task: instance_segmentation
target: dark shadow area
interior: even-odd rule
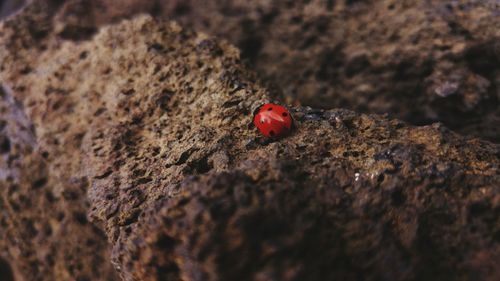
[[[14,275],[10,265],[7,261],[1,258],[0,259],[0,279],[3,281],[14,281]]]

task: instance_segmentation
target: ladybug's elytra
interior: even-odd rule
[[[279,138],[284,136],[289,133],[292,128],[293,119],[289,111],[285,107],[275,104],[271,103],[267,103],[261,107],[255,115],[253,120],[254,124],[265,137],[272,138]]]

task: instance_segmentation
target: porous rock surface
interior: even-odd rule
[[[88,221],[87,212],[89,205],[86,194],[90,179],[82,171],[79,164],[84,154],[77,153],[81,137],[78,126],[78,118],[63,113],[68,110],[67,104],[59,112],[57,102],[65,99],[64,93],[53,89],[57,94],[49,90],[45,92],[37,92],[32,88],[38,83],[43,83],[43,67],[59,67],[57,62],[38,66],[34,58],[40,54],[36,49],[42,46],[45,41],[38,41],[50,22],[41,13],[27,11],[15,20],[1,24],[0,55],[1,59],[0,98],[0,280],[96,280],[94,276],[100,276],[102,280],[115,280],[116,273],[109,261],[108,246],[104,232]],[[34,85],[24,86],[30,81],[18,82],[31,71],[33,66],[38,68],[31,75]],[[42,97],[48,97],[47,103],[37,104]],[[71,130],[62,128],[70,123],[74,125]],[[47,73],[53,73],[54,69],[47,69]],[[69,131],[65,134],[56,132],[61,131]],[[36,97],[38,101],[29,98]]]
[[[164,2],[162,14],[177,19],[183,24],[226,38],[242,49],[242,56],[248,59],[262,76],[281,87],[286,97],[306,105],[324,108],[343,107],[367,113],[387,113],[416,125],[428,124],[438,121],[459,132],[482,137],[496,142],[500,142],[500,27],[500,3],[496,0],[463,0],[403,1],[395,0],[373,1],[326,1],[322,0],[304,1],[226,1],[181,0]]]
[[[416,127],[379,115],[367,115],[339,109],[326,111],[303,107],[289,108],[296,120],[296,128],[289,137],[271,142],[261,139],[251,124],[254,108],[279,94],[269,91],[241,62],[238,49],[223,41],[185,29],[175,23],[141,16],[99,29],[95,35],[84,39],[68,36],[66,23],[48,14],[43,6],[34,5],[0,25],[0,78],[2,85],[1,105],[0,170],[0,269],[11,272],[15,280],[113,280],[112,263],[122,280],[497,280],[500,275],[497,265],[500,260],[500,146],[491,143],[455,134],[440,124]]]
[[[438,121],[459,132],[482,137],[495,142],[500,141],[500,70],[500,4],[496,0],[374,1],[294,1],[245,1],[215,1],[195,0],[161,1],[127,0],[119,2],[108,0],[66,1],[58,14],[76,28],[90,28],[141,12],[149,12],[157,17],[176,19],[182,24],[227,39],[242,50],[242,57],[256,68],[260,75],[280,87],[288,101],[321,108],[343,107],[367,113],[387,113],[416,125],[423,125]]]

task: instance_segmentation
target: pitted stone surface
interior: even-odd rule
[[[1,207],[0,254],[20,280],[109,280],[114,278],[111,262],[123,280],[357,280],[497,280],[499,273],[500,149],[498,145],[453,133],[440,123],[418,128],[385,116],[360,114],[344,109],[324,110],[305,107],[290,107],[297,125],[290,137],[274,142],[263,141],[251,125],[252,113],[257,106],[272,99],[273,95],[241,61],[238,49],[226,42],[182,27],[177,23],[140,16],[101,28],[84,38],[72,36],[67,22],[53,16],[39,3],[0,25],[0,78],[2,82],[0,136],[0,201]],[[453,90],[453,84],[439,90],[443,96]]]
[[[500,141],[499,78],[500,7],[497,0],[370,1],[267,1],[244,1],[196,0],[162,1],[129,0],[117,2],[112,0],[66,1],[42,0],[55,6],[52,10],[63,24],[55,28],[62,38],[78,40],[90,38],[102,25],[145,12],[159,18],[175,19],[184,26],[226,39],[241,49],[243,59],[251,64],[273,87],[273,97],[292,103],[324,108],[346,108],[366,113],[386,113],[415,125],[425,125],[441,121],[448,127],[463,134],[478,136],[496,142]]]

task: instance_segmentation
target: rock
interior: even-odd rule
[[[438,121],[459,132],[478,136],[496,142],[500,140],[499,68],[500,64],[499,43],[500,9],[496,0],[479,1],[467,0],[428,1],[424,2],[376,1],[212,1],[182,0],[163,5],[163,14],[178,20],[183,24],[228,39],[242,49],[242,57],[250,62],[261,75],[282,88],[285,96],[306,105],[324,108],[343,107],[367,113],[387,113],[416,125],[426,125]],[[463,72],[454,94],[444,97],[434,94],[446,83],[453,80],[457,71]],[[485,81],[481,86],[477,86],[478,81]],[[430,79],[435,83],[426,83]]]
[[[69,39],[87,38],[93,35],[99,26],[141,13],[149,13],[159,18],[166,17],[177,20],[182,24],[227,39],[241,49],[243,59],[248,62],[270,83],[277,84],[282,91],[272,91],[273,98],[320,108],[347,108],[367,113],[387,113],[416,125],[425,125],[441,121],[448,127],[461,133],[481,137],[494,142],[500,141],[499,68],[500,62],[498,46],[500,35],[496,26],[500,25],[499,8],[495,0],[477,2],[473,0],[399,3],[392,0],[378,1],[238,1],[208,1],[202,0],[156,1],[130,0],[118,2],[109,0],[69,0],[63,1],[43,0],[51,3],[58,18],[66,24],[59,28],[60,35]],[[457,78],[458,71],[461,81],[452,95],[436,95],[445,84]],[[483,87],[476,86],[478,80],[485,82]]]
[[[26,0],[5,0],[0,3],[0,19],[4,18],[16,12],[17,11],[26,4]]]
[[[116,280],[111,263],[123,280],[357,280],[456,280],[471,279],[492,280],[500,274],[496,266],[499,256],[500,146],[474,138],[459,136],[440,124],[418,127],[380,115],[366,115],[343,109],[321,110],[305,107],[290,108],[297,126],[290,136],[279,141],[260,142],[255,128],[249,127],[256,105],[272,100],[272,93],[240,59],[239,50],[226,42],[182,27],[176,23],[141,16],[97,29],[89,36],[68,36],[63,31],[73,24],[43,8],[43,4],[33,4],[18,15],[0,24],[0,79],[2,86],[0,118],[3,122],[1,136],[10,143],[0,159],[0,238],[0,269],[8,268],[19,280]],[[361,54],[353,59],[354,66],[365,60]]]
[[[58,149],[60,139],[56,137],[52,146],[42,144],[35,134],[37,129],[27,115],[24,105],[16,101],[16,93],[4,85],[0,90],[0,119],[4,125],[0,131],[0,139],[2,143],[0,152],[0,275],[4,281],[25,280],[95,280],[93,276],[100,276],[102,280],[114,280],[116,275],[109,261],[105,234],[87,220],[88,201],[85,194],[89,184],[88,178],[75,169],[71,161],[78,161],[78,158],[69,157]],[[2,47],[2,54],[6,49]]]

